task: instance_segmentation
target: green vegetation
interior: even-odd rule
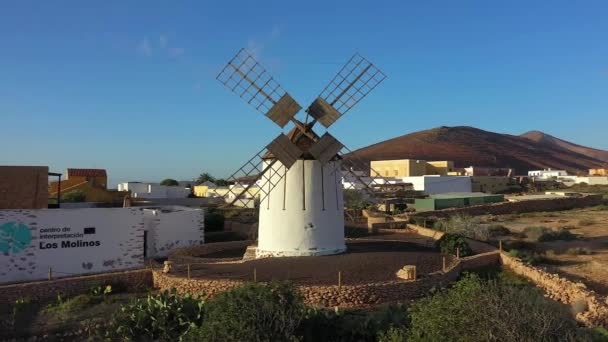
[[[208,181],[211,182],[215,183],[216,182],[216,178],[211,175],[210,173],[204,172],[201,174],[200,174],[196,181],[196,184],[199,185]]]
[[[465,238],[461,235],[449,233],[446,233],[437,243],[441,253],[446,254],[456,254],[456,250],[459,249],[459,255],[462,257],[472,255],[472,251]]]
[[[169,178],[162,180],[160,183],[160,185],[169,186],[175,186],[179,185],[178,181],[174,179]]]
[[[564,240],[568,241],[577,239],[577,236],[569,231],[568,227],[563,227],[556,230],[541,226],[531,226],[524,228],[523,233],[527,238],[533,241],[539,242],[543,242],[559,240]]]
[[[187,341],[246,341],[250,340],[259,341],[286,341],[291,340],[303,317],[304,311],[304,306],[302,298],[289,283],[277,283],[265,285],[250,283],[236,289],[222,293],[212,300],[208,302],[205,308],[205,319],[200,327],[192,330],[183,340]]]
[[[162,292],[156,295],[149,295],[144,299],[137,299],[133,303],[123,306],[112,322],[108,337],[112,339],[162,341],[172,341],[186,334],[192,329],[200,325],[203,320],[203,301],[199,298],[187,294],[182,296],[177,294],[176,290]]]
[[[225,218],[223,213],[219,210],[213,208],[209,208],[204,218],[205,222],[205,231],[222,231],[224,228]]]
[[[369,209],[373,207],[373,203],[367,199],[363,191],[358,190],[354,189],[345,189],[343,192],[344,204],[345,208],[361,210],[362,209]]]
[[[593,251],[591,249],[584,247],[576,247],[572,248],[569,248],[566,252],[566,254],[571,255],[589,255],[593,254]]]
[[[463,214],[456,214],[445,220],[436,222],[433,224],[433,228],[445,232],[461,235],[475,240],[486,241],[490,239],[491,235],[488,227],[481,225],[481,219],[478,217],[474,217]]]
[[[584,329],[578,327],[571,312],[580,312],[585,309],[585,302],[577,303],[571,308],[546,299],[541,292],[519,277],[492,266],[475,274],[466,274],[451,287],[432,290],[430,296],[407,305],[389,305],[370,310],[335,310],[310,307],[304,304],[300,293],[291,284],[275,282],[268,284],[250,283],[223,293],[210,300],[167,291],[135,300],[121,306],[117,312],[107,312],[109,325],[96,317],[80,319],[76,328],[83,334],[73,339],[96,341],[106,340],[165,341],[378,341],[386,342],[419,341],[606,341],[606,331],[602,329]],[[98,295],[86,294],[65,301],[61,295],[59,300],[72,310],[93,300],[103,300],[106,285],[91,289]],[[12,305],[16,314],[23,311],[30,303],[26,298]],[[72,320],[77,313],[73,312],[64,321]]]
[[[82,294],[71,298],[64,300],[62,296],[58,296],[57,300],[54,302],[49,304],[43,311],[47,313],[62,315],[66,315],[70,313],[75,312],[82,309],[100,302],[103,299],[87,294]]]
[[[586,330],[579,329],[567,307],[545,299],[540,291],[531,287],[508,286],[492,281],[488,282],[475,275],[467,275],[448,290],[441,291],[432,296],[415,302],[410,309],[411,324],[406,341],[578,341],[590,339]],[[404,330],[398,336],[404,336]]]
[[[509,251],[509,256],[516,258],[518,258],[522,261],[526,263],[531,265],[535,265],[543,261],[544,260],[542,256],[535,252],[530,250],[524,249],[512,249],[510,250]]]
[[[71,191],[64,193],[61,197],[61,201],[64,202],[76,203],[77,202],[85,202],[86,200],[86,194],[81,190],[71,190]]]
[[[493,237],[506,236],[511,234],[510,230],[504,226],[499,224],[491,224],[486,227],[488,232],[489,236],[495,238]]]

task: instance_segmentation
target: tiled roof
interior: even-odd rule
[[[104,169],[85,169],[67,168],[68,178],[72,176],[77,177],[107,177],[106,170]]]

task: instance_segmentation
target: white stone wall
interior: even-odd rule
[[[340,167],[340,162],[330,162],[322,166],[317,160],[299,160],[288,170],[278,161],[268,173],[271,182],[277,184],[270,193],[260,204],[258,243],[257,257],[270,256],[298,256],[332,254],[338,253],[345,250],[344,234],[344,212]],[[270,183],[265,182],[260,185],[268,190],[272,187]]]
[[[159,209],[144,209],[144,213],[145,223],[144,228],[147,232],[148,237],[147,250],[146,255],[156,257],[166,257],[170,250],[204,243],[204,210],[173,206]]]
[[[144,266],[144,231],[148,231],[148,256],[165,256],[169,249],[194,245],[203,242],[204,214],[203,210],[187,209],[154,210],[139,208],[88,208],[78,209],[0,210],[0,283],[47,279],[50,268],[54,278],[80,274],[105,272]]]

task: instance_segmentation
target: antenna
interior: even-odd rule
[[[308,114],[320,122],[323,126],[327,128],[356,105],[359,101],[372,91],[375,87],[385,79],[386,75],[379,69],[361,55],[356,52],[342,68],[307,109]]]

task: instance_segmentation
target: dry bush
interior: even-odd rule
[[[575,256],[578,255],[589,255],[593,254],[593,251],[591,249],[584,247],[575,247],[573,248],[569,248],[566,252],[566,254]]]
[[[586,218],[578,221],[578,226],[588,226],[593,225],[597,223],[595,220]]]

